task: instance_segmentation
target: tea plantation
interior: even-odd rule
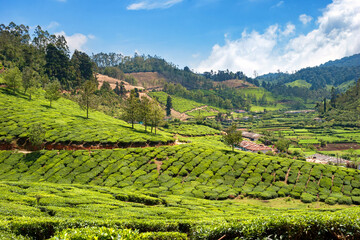
[[[83,112],[77,104],[69,100],[62,98],[53,103],[53,107],[49,108],[49,103],[40,95],[36,96],[36,100],[29,101],[28,99],[20,95],[16,95],[6,94],[5,89],[0,89],[0,108],[1,112],[0,119],[0,141],[10,142],[21,137],[26,139],[29,135],[29,129],[33,123],[40,123],[46,131],[45,137],[45,141],[50,142],[71,143],[115,143],[120,146],[125,145],[125,146],[150,143],[165,143],[173,141],[172,135],[159,131],[157,135],[145,132],[143,126],[136,126],[135,130],[131,129],[131,125],[121,120],[116,119],[97,111],[91,111],[89,120],[84,117],[87,115],[81,115]]]
[[[147,192],[129,191],[123,189],[86,185],[16,182],[2,181],[0,185],[0,239],[7,239],[67,239],[218,239],[222,237],[226,239],[291,239],[338,239],[337,235],[345,233],[355,238],[360,236],[359,231],[359,207],[343,209],[298,209],[274,208],[245,204],[238,200],[223,200],[215,201],[181,196],[157,194]]]
[[[42,151],[29,154],[15,153],[8,151],[0,151],[0,180],[29,181],[44,181],[65,184],[87,184],[122,188],[129,191],[146,189],[151,192],[161,194],[171,194],[216,200],[221,199],[234,198],[241,195],[257,198],[266,199],[289,196],[299,199],[304,202],[324,201],[329,204],[360,204],[360,174],[357,170],[325,165],[314,164],[301,161],[242,152],[235,153],[193,144],[176,146],[166,146],[154,148],[145,148],[85,151]]]
[[[234,152],[228,151],[220,141],[219,131],[205,126],[197,126],[189,124],[171,125],[156,135],[145,132],[142,126],[137,125],[135,131],[125,122],[95,111],[90,111],[90,119],[84,119],[77,104],[63,98],[53,104],[52,109],[41,95],[37,95],[35,100],[29,101],[21,95],[11,95],[0,89],[0,138],[2,144],[18,141],[27,141],[31,124],[40,123],[46,131],[45,142],[68,144],[111,143],[119,147],[173,143],[172,133],[194,142],[181,145],[138,148],[122,148],[94,150],[45,150],[28,152],[0,150],[0,239],[196,239],[356,239],[360,238],[360,200],[360,175],[358,170],[316,164],[290,159],[238,151]],[[274,203],[276,207],[269,207],[266,203]]]

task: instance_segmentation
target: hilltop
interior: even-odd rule
[[[355,55],[332,61],[327,62],[319,66],[314,67],[310,67],[302,69],[291,74],[287,73],[271,73],[267,74],[257,77],[258,80],[265,81],[272,83],[281,84],[285,84],[293,82],[298,80],[302,80],[311,85],[311,89],[316,90],[330,86],[338,87],[343,84],[356,81],[360,76],[360,54],[355,54]]]

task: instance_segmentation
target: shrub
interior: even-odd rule
[[[317,201],[317,197],[308,193],[303,193],[300,198],[302,202],[307,203],[309,203]]]
[[[351,198],[354,204],[355,204],[359,205],[360,203],[360,197],[358,196],[352,196]]]
[[[355,188],[355,189],[352,190],[351,194],[354,196],[360,196],[360,189]]]
[[[327,199],[326,197],[325,203],[331,205],[335,205],[336,204],[338,199],[333,197],[328,197]]]
[[[331,178],[325,177],[323,177],[320,181],[320,187],[328,189],[330,189],[332,185],[332,181]]]
[[[136,231],[128,229],[117,230],[112,228],[102,227],[87,227],[89,228],[84,228],[66,229],[62,231],[56,235],[52,238],[51,239],[55,240],[59,239],[74,240],[84,240],[93,239],[110,240],[116,238],[116,239],[133,240],[137,240],[141,239],[138,231]]]
[[[346,196],[342,196],[344,197],[340,197],[338,200],[339,205],[340,204],[344,204],[348,205],[352,204],[352,200],[351,197]]]

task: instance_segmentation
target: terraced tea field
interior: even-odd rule
[[[30,101],[20,95],[16,96],[5,94],[5,90],[0,89],[0,107],[1,111],[0,122],[0,141],[10,143],[17,139],[27,139],[31,125],[39,122],[46,131],[45,141],[52,143],[62,143],[66,144],[73,143],[79,144],[86,143],[92,143],[96,144],[101,143],[113,143],[120,147],[132,145],[144,145],[154,143],[161,143],[165,144],[174,141],[170,134],[159,131],[156,135],[144,131],[144,127],[139,125],[135,126],[135,130],[131,129],[131,125],[121,120],[115,119],[100,112],[94,111],[90,111],[90,119],[86,119],[84,113],[77,104],[69,100],[62,98],[53,103],[53,107],[49,108],[49,104],[41,95],[35,96],[35,100]]]
[[[213,135],[220,134],[220,131],[210,127],[204,125],[186,124],[175,124],[175,123],[170,125],[166,128],[162,128],[162,130],[175,134],[177,134],[185,136],[200,136]]]
[[[306,202],[324,201],[329,204],[360,204],[360,176],[357,170],[325,165],[314,164],[301,161],[255,154],[240,152],[235,153],[194,144],[187,145],[151,148],[81,151],[43,151],[31,154],[13,153],[6,151],[0,152],[0,180],[7,181],[44,181],[63,184],[87,184],[122,188],[129,190],[139,190],[146,189],[151,192],[162,194],[170,194],[209,199],[223,199],[234,198],[240,195],[264,199],[290,196]]]
[[[248,201],[244,203],[240,200],[231,200],[215,201],[181,196],[156,194],[145,191],[127,191],[123,189],[86,185],[78,185],[1,181],[0,186],[0,239],[47,239],[55,235],[54,239],[108,239],[112,239],[121,234],[124,239],[207,239],[233,239],[238,236],[245,239],[262,238],[276,235],[287,238],[298,237],[305,239],[312,237],[319,239],[334,239],[340,233],[345,232],[354,236],[359,236],[359,227],[354,220],[359,214],[359,207],[347,208],[318,209],[314,206],[304,205],[297,209],[289,209],[294,205],[298,206],[295,200],[285,199],[287,205],[276,209],[252,204]]]
[[[173,109],[181,113],[186,113],[187,115],[195,117],[200,115],[205,117],[210,116],[215,116],[219,113],[217,112],[223,112],[223,113],[227,112],[223,109],[222,109],[215,107],[210,106],[206,106],[206,104],[195,102],[195,101],[175,96],[171,96]],[[148,92],[149,96],[156,98],[159,102],[165,106],[166,104],[168,94],[164,92]],[[195,110],[198,109],[200,110]]]

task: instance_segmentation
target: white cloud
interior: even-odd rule
[[[305,25],[310,22],[312,21],[312,17],[305,14],[303,14],[299,16],[299,20]]]
[[[70,51],[72,52],[76,49],[80,51],[84,51],[83,46],[87,43],[88,39],[92,39],[96,37],[92,35],[85,36],[87,35],[85,35],[80,33],[76,33],[70,36],[66,35],[67,34],[63,31],[59,32],[54,34],[57,35],[63,35],[65,38]]]
[[[274,72],[278,69],[285,71],[291,71],[310,66],[315,66],[330,60],[332,60],[355,54],[360,52],[360,0],[333,0],[333,3],[329,4],[317,20],[317,27],[306,35],[297,35],[290,37],[290,33],[294,33],[295,26],[289,23],[283,32],[278,25],[269,26],[263,34],[256,31],[249,33],[244,31],[241,38],[236,40],[231,40],[225,39],[225,44],[221,46],[217,44],[213,46],[212,51],[209,57],[200,63],[196,70],[200,72],[214,70],[228,69],[234,71],[242,71],[250,76],[255,70],[261,74],[269,72]]]
[[[272,8],[281,7],[284,3],[284,1],[279,1],[276,5],[272,6]]]
[[[286,29],[282,32],[281,33],[282,35],[287,36],[293,33],[294,33],[295,29],[295,25],[294,25],[290,23],[289,22],[286,26]]]
[[[56,28],[61,25],[57,22],[55,21],[54,21],[50,22],[50,24],[45,28],[47,29],[51,29]]]
[[[158,9],[158,8],[162,9],[169,8],[178,3],[182,2],[184,0],[145,0],[136,3],[130,4],[131,5],[127,6],[127,10],[145,10]]]

